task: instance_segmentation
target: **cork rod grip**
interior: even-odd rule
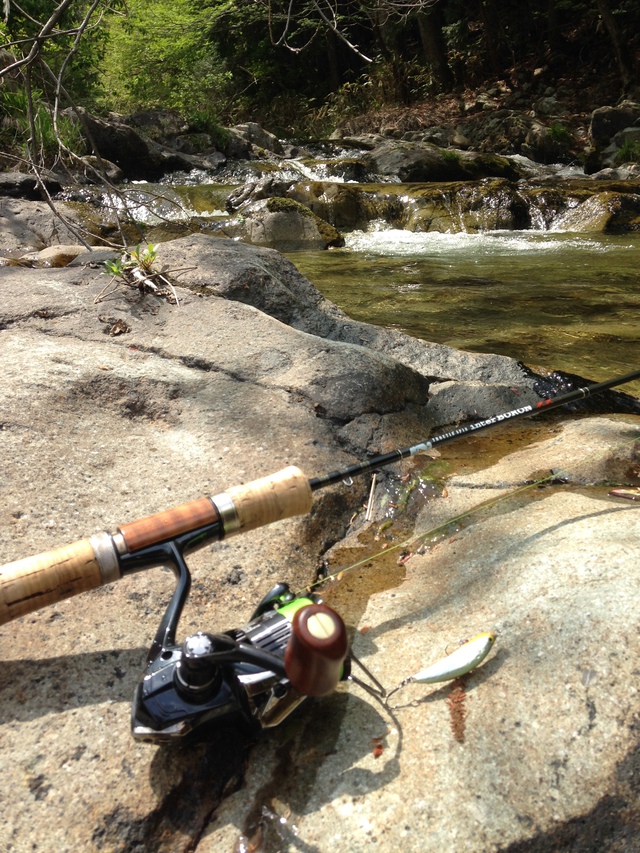
[[[210,499],[205,497],[183,504],[162,512],[123,525],[118,528],[125,541],[128,550],[132,552],[156,543],[167,540],[181,534],[215,522],[219,520],[218,512]]]
[[[0,567],[0,625],[38,609],[99,586],[103,584],[103,576],[90,540],[86,539],[57,549],[10,563]]]
[[[256,480],[244,485],[230,488],[226,493],[233,503],[238,522],[237,533],[255,529],[279,520],[308,513],[312,504],[312,494],[309,482],[300,469],[294,466],[290,466],[272,475]]]

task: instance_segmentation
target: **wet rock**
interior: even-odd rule
[[[598,171],[591,175],[594,180],[611,181],[624,181],[628,180],[632,181],[636,181],[640,180],[640,165],[634,164],[630,164],[614,168],[605,168]]]
[[[381,209],[384,205],[379,203],[376,194],[363,192],[360,188],[332,182],[313,182],[292,185],[286,193],[288,197],[305,205],[321,218],[339,230],[365,229],[371,220],[382,218]]]
[[[565,405],[566,410],[571,412],[596,414],[614,412],[619,413],[640,414],[640,401],[631,395],[617,389],[609,389],[590,398],[577,400]],[[522,365],[524,372],[534,379],[534,390],[542,398],[554,398],[560,395],[592,385],[592,381],[578,375],[562,371],[539,372],[535,373],[528,366]]]
[[[506,181],[481,181],[483,182],[442,184],[420,188],[416,187],[407,195],[406,210],[403,220],[404,227],[411,231],[436,231],[441,232],[476,231],[498,229],[515,229],[528,227],[531,221],[527,204],[524,197],[514,185]]]
[[[603,484],[637,462],[637,426],[617,419],[589,419],[559,432],[541,424],[536,443],[476,472],[446,479],[447,497],[428,500],[415,529],[425,535],[405,546],[414,553],[400,569],[382,555],[334,585],[327,601],[340,601],[354,627],[354,651],[387,689],[456,648],[458,643],[488,629],[498,631],[494,650],[480,667],[458,684],[408,685],[390,699],[391,711],[356,686],[306,707],[301,717],[257,746],[242,789],[222,803],[216,822],[201,844],[204,853],[225,849],[274,806],[273,789],[283,816],[277,842],[283,847],[295,826],[295,844],[346,853],[378,847],[434,853],[444,850],[545,850],[553,848],[626,849],[640,826],[635,770],[638,760],[638,693],[629,690],[638,653],[638,567],[633,555],[640,544],[640,514],[632,502],[613,502],[599,486],[532,488],[517,499],[491,503],[541,470],[579,466],[582,482]],[[356,529],[349,543],[355,550],[337,547],[329,567],[351,565],[361,554]],[[360,588],[377,568],[375,593],[358,600]],[[462,690],[462,701],[452,702],[452,688]],[[279,762],[286,750],[286,772],[278,774]],[[377,515],[371,528],[378,529],[386,516]]]
[[[226,209],[230,212],[238,211],[245,205],[265,198],[278,197],[285,197],[295,181],[270,175],[266,175],[256,181],[247,181],[241,186],[232,191],[227,198]]]
[[[265,176],[258,181],[249,181],[228,195],[226,206],[230,212],[238,211],[244,214],[245,209],[250,210],[254,202],[266,198],[286,198],[305,206],[321,219],[340,230],[364,229],[372,219],[389,218],[389,212],[384,210],[387,206],[383,195],[365,191],[359,187],[328,181],[314,181],[302,182],[270,176]],[[394,217],[399,218],[402,205],[397,201]]]
[[[591,232],[597,232],[615,234],[632,232],[640,230],[640,196],[630,193],[617,193],[613,191],[607,191],[591,196],[577,206],[569,209],[557,220],[556,224],[566,230],[586,233]]]
[[[470,180],[488,177],[501,177],[515,180],[518,176],[517,170],[511,162],[500,156],[461,151],[454,149],[443,149],[424,143],[407,143],[387,141],[363,157],[364,162],[371,171],[387,177],[395,177],[401,182],[426,182],[437,181]]]
[[[273,197],[262,201],[256,201],[242,208],[242,214],[223,226],[225,233],[230,236],[241,236],[248,242],[255,245],[276,248],[281,251],[296,251],[306,249],[326,249],[332,246],[344,246],[344,239],[334,227],[316,215],[306,206],[289,198]]]

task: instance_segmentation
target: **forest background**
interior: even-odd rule
[[[2,147],[12,146],[28,101],[57,106],[81,105],[97,114],[128,113],[157,108],[176,110],[185,117],[193,129],[209,131],[246,120],[257,121],[284,138],[320,137],[351,117],[367,117],[372,126],[384,110],[434,105],[491,83],[503,93],[525,92],[536,85],[564,86],[572,91],[577,108],[593,109],[594,90],[607,86],[600,103],[635,95],[640,47],[640,4],[633,0],[383,0],[56,0],[4,0],[4,19],[0,26],[6,66],[27,81],[27,86],[1,86]],[[45,128],[47,108],[42,107],[39,120]]]

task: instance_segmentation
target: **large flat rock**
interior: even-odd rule
[[[404,579],[386,582],[356,617],[353,649],[388,689],[456,648],[458,643],[483,631],[496,630],[498,639],[488,659],[464,681],[464,740],[457,740],[461,715],[454,716],[451,684],[407,685],[384,706],[355,686],[315,703],[255,750],[243,789],[226,800],[197,850],[228,850],[241,834],[254,844],[262,836],[265,849],[355,851],[458,851],[631,850],[640,827],[637,661],[640,650],[640,598],[637,553],[640,546],[640,506],[612,499],[602,487],[536,486],[487,510],[486,501],[513,492],[504,475],[530,476],[544,459],[554,463],[563,455],[567,472],[575,469],[574,428],[551,438],[470,477],[449,480],[447,496],[418,525],[429,548],[406,561]],[[637,422],[603,419],[595,422],[590,446],[581,456],[577,477],[597,483],[604,473],[637,466],[640,432]],[[354,594],[375,566],[375,560],[336,587],[350,586]],[[436,538],[430,533],[440,518],[458,516],[458,522]],[[459,515],[481,505],[486,508],[462,521]],[[580,423],[582,439],[592,421]]]
[[[604,482],[638,482],[638,419],[624,417],[577,420],[570,428],[541,430],[538,445],[506,459],[447,472],[448,497],[428,501],[415,518],[418,531],[446,524],[423,555],[397,533],[372,545],[386,554],[381,571],[358,568],[327,595],[348,621],[356,652],[388,687],[482,629],[498,629],[496,651],[466,683],[467,726],[464,744],[453,740],[447,709],[448,689],[406,687],[392,713],[354,686],[309,703],[256,743],[225,725],[194,741],[167,748],[135,743],[130,734],[130,700],[174,581],[166,569],[149,570],[0,627],[0,753],[2,761],[0,840],[7,851],[219,851],[261,842],[264,850],[460,850],[491,851],[562,832],[576,819],[613,839],[617,826],[637,825],[637,732],[638,556],[640,517],[637,503],[611,503]],[[192,244],[210,270],[197,287],[177,288],[181,306],[120,288],[96,303],[106,278],[88,265],[49,270],[1,269],[0,562],[18,559],[295,464],[312,477],[366,456],[416,442],[451,412],[464,417],[473,390],[487,389],[484,407],[510,392],[516,362],[438,351],[430,367],[429,346],[349,321],[316,296],[316,311],[304,308],[304,286],[277,254],[214,240]],[[190,559],[194,587],[180,627],[183,636],[196,630],[221,631],[244,624],[263,594],[279,579],[303,589],[331,545],[345,565],[360,558],[385,516],[378,502],[372,529],[360,522],[369,484],[365,479],[317,493],[311,514],[203,548]],[[531,490],[538,500],[502,501],[477,524],[445,523],[476,505],[559,468],[570,485]],[[289,301],[286,318],[271,316],[276,292]],[[429,376],[452,380],[430,399]],[[402,568],[395,563],[404,552],[415,553]]]

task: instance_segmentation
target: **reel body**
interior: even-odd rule
[[[179,645],[174,640],[178,620],[190,586],[188,568],[181,556],[177,563],[178,584],[150,651],[145,672],[134,693],[131,724],[133,737],[140,741],[163,743],[182,738],[205,725],[233,721],[255,730],[277,726],[309,695],[323,695],[333,690],[339,680],[346,680],[351,672],[346,630],[340,616],[315,597],[295,597],[284,583],[277,584],[260,603],[248,624],[221,634],[196,633]],[[327,629],[334,647],[327,652]],[[311,673],[311,683],[305,678],[304,673]]]

